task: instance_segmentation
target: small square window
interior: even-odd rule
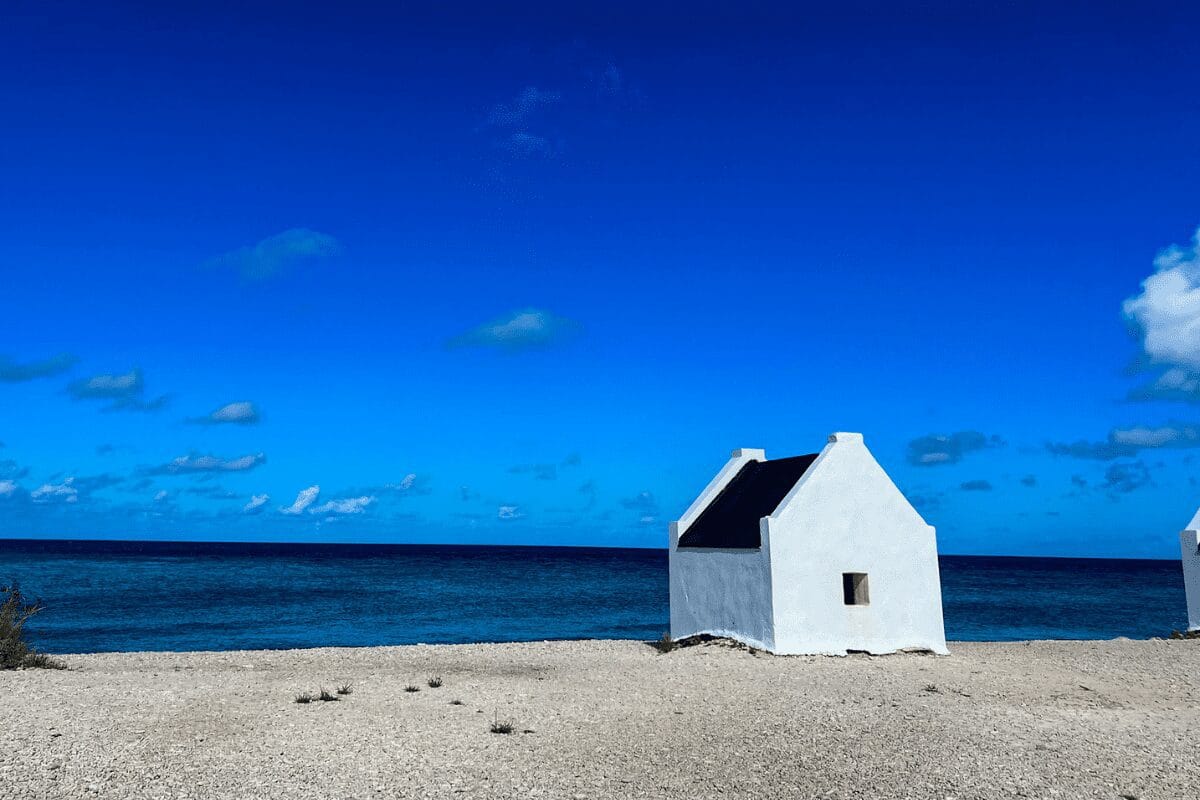
[[[843,595],[845,605],[869,605],[869,592],[868,575],[864,573],[843,573]]]

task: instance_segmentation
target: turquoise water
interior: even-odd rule
[[[668,626],[667,554],[662,550],[376,545],[243,544],[0,540],[0,581],[18,580],[26,594],[41,598],[48,607],[29,628],[36,642],[47,652],[238,649],[595,638],[656,639]],[[1181,568],[1178,561],[1024,558],[946,556],[941,559],[946,630],[950,640],[1072,639],[1163,636],[1186,625]]]

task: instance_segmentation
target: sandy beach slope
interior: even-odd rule
[[[0,798],[161,798],[623,797],[1200,798],[1200,641],[1120,641],[953,644],[950,658],[919,655],[778,658],[711,643],[662,655],[638,642],[583,642],[210,653],[67,656],[71,670],[0,672]],[[354,692],[338,702],[295,703],[295,695],[350,682]],[[488,732],[495,717],[515,723],[511,736]],[[431,675],[442,676],[441,689],[425,685]]]

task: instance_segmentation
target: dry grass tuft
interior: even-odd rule
[[[44,606],[38,602],[30,602],[25,599],[17,584],[14,582],[8,586],[0,586],[0,670],[22,668],[65,669],[66,665],[59,660],[35,651],[24,639],[24,625],[34,616],[44,610]]]

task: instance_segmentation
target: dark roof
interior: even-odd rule
[[[678,542],[678,547],[717,548],[756,548],[761,547],[760,520],[774,512],[784,498],[813,463],[819,454],[805,455],[762,462],[752,461],[746,463],[726,486],[685,531]]]

